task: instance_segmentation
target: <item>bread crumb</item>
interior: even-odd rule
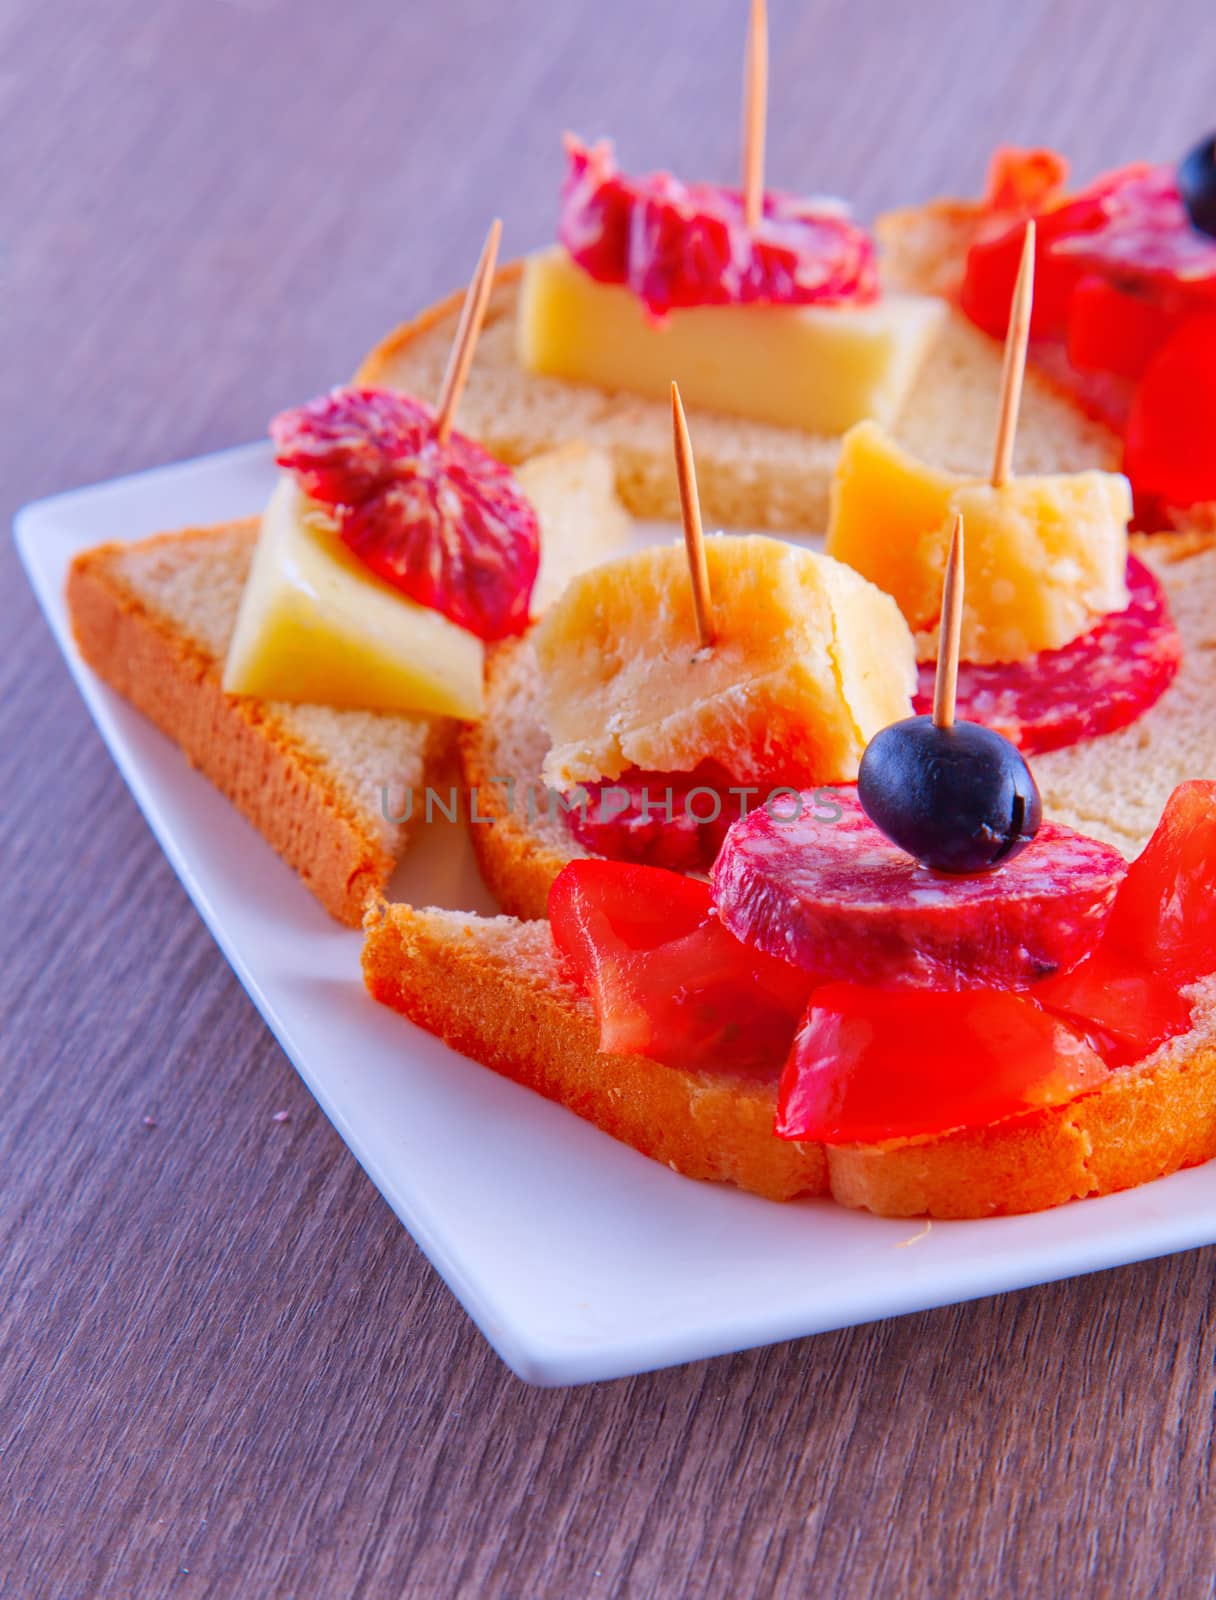
[[[284,1109],[278,1111],[273,1114],[271,1120],[276,1123],[285,1123],[290,1119],[290,1113]]]
[[[926,1218],[923,1228],[917,1233],[905,1239],[896,1242],[895,1248],[906,1248],[919,1242],[928,1236],[931,1231],[932,1221]]]

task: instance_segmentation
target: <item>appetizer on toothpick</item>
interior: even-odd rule
[[[1177,165],[1136,162],[1102,175],[1073,193],[1067,190],[1068,162],[1051,150],[1002,148],[991,159],[986,194],[978,201],[946,199],[894,213],[878,222],[886,269],[902,285],[948,294],[975,326],[1000,339],[1006,330],[1026,222],[1037,221],[1036,267],[1037,291],[1031,327],[1031,364],[1105,429],[1095,430],[1090,451],[1122,444],[1122,466],[1133,486],[1139,525],[1150,530],[1170,524],[1211,530],[1216,524],[1216,324],[1216,143],[1209,132]]]
[[[1003,735],[979,723],[955,720],[964,589],[964,529],[962,515],[956,512],[942,593],[940,638],[931,715],[921,715],[891,725],[875,736],[864,754],[858,776],[858,798],[865,812],[890,840],[926,866],[945,873],[966,874],[987,871],[1011,859],[1032,841],[1042,819],[1038,787],[1021,752]]]
[[[765,0],[753,0],[745,52],[742,130],[742,184],[737,191],[657,173],[635,178],[618,171],[609,142],[588,146],[569,136],[558,247],[527,258],[521,282],[517,330],[519,362],[532,373],[663,399],[674,376],[687,404],[778,426],[835,436],[866,415],[890,419],[902,404],[944,319],[941,301],[883,294],[871,240],[838,200],[796,197],[765,187],[768,45]]]
[[[283,474],[268,507],[228,654],[224,683],[229,692],[328,705],[476,717],[482,709],[484,643],[519,632],[526,626],[539,563],[539,527],[535,511],[509,470],[453,427],[492,287],[501,223],[492,222],[466,297],[436,408],[399,391],[342,388],[276,418],[270,428]]]

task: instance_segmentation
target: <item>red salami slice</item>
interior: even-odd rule
[[[564,813],[571,832],[585,850],[614,860],[660,867],[685,873],[708,872],[731,824],[761,797],[758,789],[737,786],[733,778],[715,762],[705,760],[692,772],[669,774],[631,769],[613,781],[585,785],[586,801],[577,805],[567,796]]]
[[[1027,753],[1051,750],[1114,731],[1136,721],[1160,698],[1176,675],[1183,650],[1157,578],[1141,561],[1131,556],[1128,565],[1129,607],[1107,616],[1090,632],[1059,650],[1045,651],[1020,663],[960,664],[957,698],[957,717],[995,728]],[[932,711],[934,665],[922,663],[915,705],[919,713]]]
[[[1216,295],[1216,242],[1192,225],[1182,199],[1175,170],[1170,167],[1131,167],[1114,182],[1099,182],[1101,220],[1096,225],[1052,239],[1048,249],[1098,270],[1116,282],[1164,283]]]
[[[575,261],[596,281],[626,285],[657,318],[675,308],[719,304],[831,304],[872,302],[878,294],[877,260],[870,235],[851,221],[839,202],[806,200],[770,190],[764,194],[762,216],[754,229],[746,226],[741,195],[706,184],[686,184],[663,172],[637,178],[620,173],[608,142],[589,147],[567,136],[568,171],[563,187],[558,237]]]
[[[522,632],[528,622],[530,600],[538,569],[540,538],[537,516],[509,469],[473,440],[455,431],[442,443],[436,435],[436,416],[429,406],[402,393],[383,389],[342,388],[276,417],[271,424],[277,464],[291,470],[305,493],[334,511],[342,541],[378,576],[424,607],[432,608],[485,641]]]
[[[1034,841],[1000,870],[967,877],[948,877],[926,870],[891,842],[865,816],[853,790],[836,790],[833,805],[824,790],[805,793],[798,808],[790,795],[753,812],[731,829],[710,878],[721,922],[740,940],[828,980],[955,990],[979,984],[1016,989],[1076,964],[1096,944],[1127,866],[1114,849],[1060,825],[1044,821]]]

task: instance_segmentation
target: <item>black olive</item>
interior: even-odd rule
[[[1188,153],[1177,169],[1177,180],[1182,199],[1192,224],[1198,230],[1216,239],[1216,135],[1206,138]]]
[[[867,815],[890,840],[926,866],[945,873],[969,874],[987,871],[1010,859],[1031,842],[1040,825],[1042,813],[1039,790],[1022,754],[1001,734],[978,724],[963,721],[941,729],[925,714],[892,724],[874,737],[863,755],[858,778],[858,798]]]

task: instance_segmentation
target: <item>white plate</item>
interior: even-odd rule
[[[1177,1175],[1129,1193],[1025,1217],[932,1225],[880,1220],[820,1201],[775,1205],[729,1189],[680,1179],[566,1112],[463,1058],[366,997],[359,976],[359,934],[333,925],[292,874],[169,742],[84,668],[71,640],[61,591],[72,554],[96,542],[253,513],[264,502],[273,475],[268,450],[256,445],[70,493],[27,507],[17,519],[16,541],[41,605],[105,741],[192,900],[267,1023],[348,1146],[502,1358],[525,1380],[553,1385],[603,1379],[1023,1286],[1216,1242],[1216,1164]],[[439,829],[444,846],[409,855],[393,887],[401,899],[491,910],[456,829]]]

